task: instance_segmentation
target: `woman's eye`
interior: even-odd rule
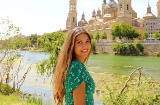
[[[83,42],[79,41],[78,44],[81,44]]]
[[[90,43],[90,40],[89,40],[87,41],[86,42],[86,43]]]

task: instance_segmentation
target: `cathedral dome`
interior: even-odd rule
[[[147,13],[142,17],[145,19],[153,19],[157,17],[153,14],[151,13]]]
[[[78,22],[78,26],[85,26],[83,25],[88,24],[86,20],[81,20]]]
[[[118,4],[113,0],[112,0],[110,1],[109,1],[108,5],[107,3],[105,7],[106,9],[109,8],[117,8]]]

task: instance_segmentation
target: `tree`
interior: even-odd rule
[[[91,38],[92,39],[93,39],[93,35],[92,32],[88,32]]]
[[[142,36],[143,39],[147,39],[149,36],[148,32],[145,31]]]
[[[94,34],[94,39],[98,40],[97,41],[97,43],[100,38],[100,36],[99,32],[96,32],[95,36]]]
[[[116,24],[111,30],[112,37],[114,40],[117,36],[120,40],[121,39],[124,37],[121,32],[121,29],[120,24]]]
[[[158,31],[156,31],[152,37],[156,40],[156,39],[160,38],[160,35]]]
[[[36,34],[31,34],[31,36],[29,38],[32,45],[33,46],[34,44],[35,46],[37,41],[38,35]]]
[[[138,38],[140,35],[133,27],[127,24],[122,23],[120,24],[116,24],[111,30],[112,38],[114,38],[119,37],[117,38],[121,39],[125,37],[129,39]]]
[[[106,32],[105,31],[101,34],[100,38],[103,39],[107,39]]]
[[[44,44],[41,44],[48,53],[50,53],[50,55],[49,59],[46,59],[40,62],[37,66],[38,71],[42,76],[45,72],[47,75],[47,76],[51,76],[53,74],[55,65],[56,64],[59,53],[62,46],[66,37],[66,34],[61,31],[57,31],[59,32],[47,33],[46,33],[41,36],[42,38],[40,39],[44,38],[45,39],[41,42]]]
[[[14,38],[16,37],[12,37],[16,35],[16,36],[20,34],[20,28],[15,26],[14,25],[10,20],[8,16],[7,18],[2,18],[0,21],[0,36],[2,41],[1,42],[3,46],[1,46],[0,53],[1,54],[0,59],[0,91],[1,92],[3,91],[5,95],[6,94],[8,95],[11,93],[8,91],[4,92],[5,89],[3,88],[4,87],[9,88],[9,82],[13,83],[12,89],[10,90],[14,90],[15,92],[16,86],[19,90],[22,85],[28,72],[30,71],[31,67],[27,68],[26,72],[23,68],[23,70],[24,76],[23,74],[21,79],[19,76],[20,69],[21,70],[22,70],[20,66],[22,61],[21,59],[17,69],[13,68],[15,67],[15,64],[17,64],[16,59],[19,59],[21,55],[20,54],[16,49],[13,49],[14,44],[13,44],[15,39]],[[2,87],[2,84],[4,86]],[[5,87],[4,85],[5,82]]]

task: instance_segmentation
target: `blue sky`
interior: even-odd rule
[[[49,32],[53,32],[58,30],[61,29],[65,29],[67,16],[68,16],[69,6],[69,0],[0,0],[1,5],[0,8],[0,19],[9,16],[10,20],[12,20],[15,25],[20,27],[22,28],[21,31],[23,35],[27,35],[34,34],[34,33],[41,34]],[[95,8],[96,12],[99,7],[101,10],[101,5],[103,2],[103,0],[77,0],[77,4],[78,20],[79,21],[84,10],[85,16],[87,21],[91,18],[92,12]],[[133,9],[137,12],[138,16],[138,17],[142,18],[145,14],[147,10],[148,2],[148,0],[132,0],[132,5]],[[157,8],[156,4],[158,0],[150,0],[149,3],[152,8],[152,13],[156,15],[157,17]],[[106,0],[107,2],[110,0]],[[115,0],[116,2],[118,1],[116,0]]]

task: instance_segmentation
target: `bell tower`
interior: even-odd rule
[[[69,10],[68,17],[66,23],[66,29],[70,30],[74,28],[75,27],[77,27],[77,0],[70,0],[69,3]]]
[[[158,0],[157,5],[157,17],[159,17],[160,19],[160,0]]]
[[[118,13],[117,20],[118,18],[118,23],[124,23],[128,24],[132,26],[132,11],[131,0],[118,0]]]

